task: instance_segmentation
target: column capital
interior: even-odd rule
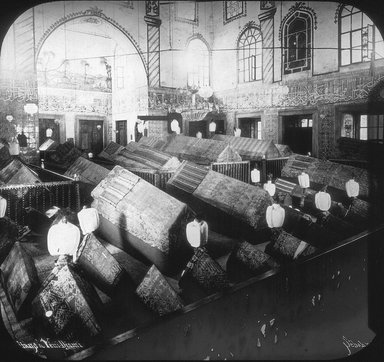
[[[258,17],[259,17],[260,22],[268,19],[274,16],[276,12],[276,8],[275,7],[261,13]]]

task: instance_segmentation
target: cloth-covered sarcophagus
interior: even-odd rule
[[[153,137],[142,137],[139,142],[139,145],[145,145],[170,154],[177,157],[181,160],[188,160],[203,165],[209,165],[213,162],[235,162],[242,161],[241,157],[229,144],[211,139],[202,139],[180,135],[171,135],[161,140],[155,137],[155,141],[150,140]]]
[[[187,264],[185,269],[179,282],[181,288],[184,288],[191,281],[198,284],[205,292],[209,294],[224,290],[230,286],[230,283],[226,273],[216,261],[211,258],[204,247],[195,248],[194,254]]]
[[[296,154],[292,154],[283,168],[280,175],[284,178],[294,178],[296,181],[298,176],[303,172],[309,174],[310,181],[322,185],[327,185],[339,190],[345,191],[345,184],[351,179],[353,179],[360,184],[360,197],[368,197],[370,180],[368,171],[364,169],[328,161],[321,160],[316,158]]]
[[[106,177],[109,172],[109,170],[104,167],[93,162],[82,156],[79,156],[72,164],[65,173],[64,175],[72,178],[76,178],[79,181],[92,185],[97,185],[100,181]]]
[[[9,301],[15,313],[16,317],[20,320],[29,316],[31,312],[30,306],[31,302],[39,288],[40,284],[35,266],[32,258],[25,250],[21,243],[15,242],[11,250],[6,258],[1,265],[1,280]]]
[[[33,172],[30,168],[25,165],[18,159],[14,159],[0,170],[0,185],[4,184],[8,185],[13,184],[19,184],[17,185],[26,184],[33,184],[37,183],[41,181],[35,172]]]
[[[149,308],[160,315],[164,315],[170,313],[183,307],[183,303],[180,297],[157,268],[154,264],[145,276],[143,280],[136,289],[136,293]]]
[[[180,165],[180,161],[176,157],[164,152],[148,147],[143,146],[135,142],[131,142],[124,148],[115,156],[114,161],[119,165],[128,169],[147,169],[159,171],[174,171]]]
[[[282,262],[286,262],[291,261],[295,259],[313,254],[316,250],[316,248],[304,241],[303,241],[281,229],[275,230],[272,234],[272,239],[270,243],[266,246],[266,252],[274,257],[277,261]]]
[[[261,140],[253,138],[242,137],[238,137],[227,135],[216,134],[213,138],[215,140],[224,142],[230,145],[240,155],[243,160],[248,160],[253,161],[262,159],[263,157],[267,159],[281,157],[281,155],[279,151],[273,142],[269,140]]]
[[[186,241],[179,238],[180,232],[188,215],[187,206],[129,171],[117,165],[108,175],[92,192],[93,202],[92,207],[96,208],[100,215],[100,224],[99,231],[104,239],[118,247],[133,253],[140,254],[156,265],[161,272],[166,274],[169,269],[175,268],[181,261],[179,251],[187,245]]]
[[[77,253],[77,259],[76,263],[80,266],[89,280],[93,282],[99,289],[108,294],[112,294],[125,274],[125,270],[113,256],[109,252],[97,238],[93,233],[85,235],[79,246]]]
[[[251,239],[256,243],[264,242],[266,235],[262,235],[262,230],[268,230],[265,218],[265,213],[268,206],[272,204],[272,200],[268,192],[259,187],[256,187],[230,177],[189,162],[183,162],[172,178],[167,182],[167,192],[176,197],[189,204],[195,211],[204,213],[207,221],[212,229],[217,232],[235,237],[241,236],[247,239]]]
[[[109,161],[113,161],[120,151],[124,149],[124,147],[119,144],[115,142],[111,141],[107,146],[102,152],[98,154],[98,157],[102,158]]]
[[[15,242],[18,235],[18,230],[16,225],[13,221],[6,217],[2,217],[0,220],[0,266],[12,248]]]
[[[43,333],[47,333],[59,337],[68,338],[75,337],[79,340],[86,340],[90,337],[98,335],[101,331],[100,325],[97,320],[97,314],[101,307],[101,302],[93,286],[83,277],[74,264],[65,262],[58,263],[44,282],[38,294],[33,301],[32,306],[33,314],[36,319],[45,329]]]
[[[237,245],[231,253],[227,261],[226,268],[227,273],[230,279],[236,281],[248,279],[249,277],[257,275],[274,268],[278,267],[278,265],[271,256],[267,254],[256,246],[251,244],[246,241],[243,241]]]

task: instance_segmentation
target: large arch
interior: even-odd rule
[[[96,7],[94,7],[89,9],[68,14],[62,17],[52,24],[47,29],[36,44],[35,51],[35,63],[37,60],[44,43],[55,30],[66,23],[77,18],[91,16],[98,17],[107,22],[123,33],[131,42],[137,51],[142,61],[147,77],[148,79],[148,66],[145,60],[144,54],[139,45],[130,33],[126,29],[113,19],[105,15],[102,10]]]

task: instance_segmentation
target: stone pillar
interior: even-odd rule
[[[148,74],[148,87],[160,87],[160,29],[161,21],[159,18],[159,1],[146,1],[146,15],[144,18],[147,24],[147,52]]]
[[[263,40],[263,83],[273,83],[273,75],[274,43],[274,15],[276,12],[276,8],[274,7],[262,12],[259,16],[259,20],[261,25],[261,29]]]

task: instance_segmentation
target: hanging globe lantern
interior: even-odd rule
[[[139,122],[137,125],[137,129],[139,133],[143,134],[144,132],[144,124],[143,122]]]
[[[191,246],[196,248],[200,246],[201,242],[201,231],[200,224],[195,220],[194,220],[186,225],[186,233],[187,239],[189,243]]]
[[[275,203],[270,206],[267,207],[266,214],[266,220],[269,228],[275,228],[282,227],[283,224],[285,219],[285,209],[278,204]]]
[[[47,128],[46,131],[46,137],[48,138],[52,137],[53,131],[51,128]]]
[[[176,132],[179,127],[180,129],[179,125],[179,122],[175,119],[173,119],[171,123],[171,128],[172,132]]]
[[[216,130],[216,123],[213,121],[212,120],[209,124],[209,132],[215,132]]]
[[[98,229],[100,223],[99,218],[99,214],[96,208],[84,208],[77,214],[78,216],[79,224],[83,235],[85,235],[94,231]]]
[[[213,94],[213,89],[209,86],[203,86],[199,89],[198,93],[200,96],[206,99],[212,96]]]
[[[330,194],[324,191],[319,191],[315,196],[315,204],[318,209],[324,212],[328,211],[330,209],[331,205],[331,199]]]
[[[356,197],[359,195],[359,183],[354,180],[355,179],[350,179],[345,185],[347,194],[349,198]]]
[[[51,255],[71,255],[75,256],[77,251],[78,246],[80,241],[80,231],[78,227],[68,222],[60,222],[52,226],[51,226],[48,232],[47,238],[47,242],[48,250]]]
[[[298,176],[298,179],[300,187],[304,189],[309,188],[310,184],[309,175],[307,173],[303,172]]]
[[[260,171],[255,167],[251,172],[251,181],[254,183],[259,183],[260,181]]]
[[[5,215],[7,207],[7,200],[1,196],[0,197],[0,218],[3,218]]]
[[[269,195],[273,197],[275,195],[276,189],[276,185],[270,180],[268,180],[263,186],[264,190],[268,191]]]
[[[199,130],[196,134],[196,137],[200,139],[202,139],[202,134]]]

